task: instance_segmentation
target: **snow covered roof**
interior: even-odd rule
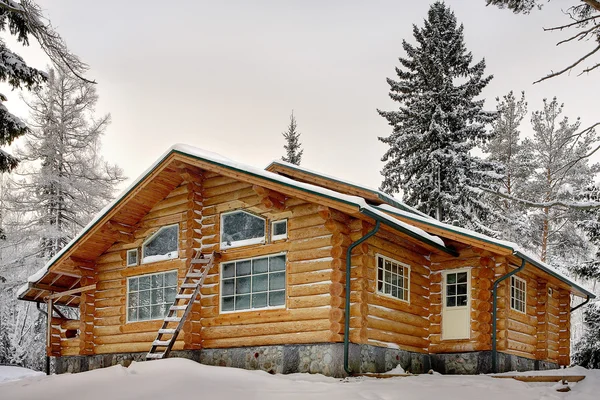
[[[22,298],[30,288],[30,284],[38,282],[48,273],[49,269],[94,227],[129,194],[161,164],[174,153],[194,159],[203,161],[226,169],[260,178],[264,180],[297,189],[341,203],[355,207],[358,212],[397,230],[429,246],[453,255],[457,255],[456,251],[448,247],[440,237],[431,234],[420,228],[398,219],[394,215],[410,220],[417,221],[484,242],[492,243],[510,250],[514,254],[520,257],[526,258],[529,263],[566,283],[594,299],[594,295],[548,265],[528,254],[517,244],[492,238],[466,229],[442,223],[394,199],[379,191],[326,176],[310,170],[293,166],[299,170],[307,173],[321,176],[348,185],[352,185],[363,190],[367,190],[387,198],[384,204],[377,206],[371,205],[362,197],[342,193],[324,187],[302,182],[262,169],[245,164],[239,163],[215,153],[184,144],[176,144],[169,149],[157,160],[114,200],[101,211],[96,216],[86,227],[42,268],[34,274],[28,278],[28,283],[21,287],[17,293],[18,298]],[[269,165],[277,164],[284,165],[282,161],[275,161]],[[401,207],[389,205],[393,202]]]
[[[597,297],[589,290],[584,288],[548,264],[540,260],[516,243],[498,239],[467,229],[447,224],[431,218],[425,218],[385,204],[375,207],[380,210],[407,219],[420,222],[428,225],[433,226],[471,238],[505,248],[518,257],[524,259],[532,265],[549,274],[570,285],[591,298]]]
[[[237,162],[215,153],[184,144],[175,144],[168,150],[134,181],[118,196],[102,210],[59,252],[47,262],[45,266],[29,277],[27,283],[18,290],[17,295],[20,299],[30,289],[30,285],[40,281],[48,272],[52,266],[94,227],[98,224],[105,215],[114,208],[166,159],[173,154],[178,154],[200,160],[232,170],[264,179],[272,182],[281,184],[356,207],[358,212],[367,215],[428,245],[451,254],[456,253],[451,249],[446,247],[442,239],[426,232],[419,228],[403,222],[381,211],[370,205],[361,197],[344,194],[325,188],[307,183],[297,181],[266,170]]]

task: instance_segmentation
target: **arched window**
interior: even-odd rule
[[[261,243],[265,243],[265,229],[266,223],[265,219],[244,211],[236,211],[232,212],[221,214],[221,249]]]
[[[156,233],[146,240],[142,246],[142,263],[147,263],[159,261],[176,258],[178,257],[178,233],[179,229],[178,225],[171,225],[160,228]]]

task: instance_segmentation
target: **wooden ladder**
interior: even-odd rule
[[[182,328],[185,321],[198,297],[200,290],[209,271],[220,258],[220,254],[214,251],[208,259],[201,252],[197,252],[195,257],[191,261],[191,265],[181,285],[173,303],[164,319],[164,322],[159,330],[150,350],[146,356],[146,360],[167,358]],[[184,310],[182,315],[178,317],[178,312]],[[172,326],[177,323],[176,327]]]

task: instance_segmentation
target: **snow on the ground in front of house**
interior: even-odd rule
[[[407,373],[405,371],[401,366],[402,365],[397,365],[396,367],[384,373],[385,374],[403,374]]]
[[[19,380],[25,378],[37,376],[45,376],[45,374],[41,372],[21,367],[15,366],[4,366],[0,365],[0,383],[11,381]],[[4,398],[1,395],[0,398]],[[2,393],[0,390],[0,395]]]
[[[270,375],[265,372],[222,367],[205,366],[186,359],[168,359],[133,364],[128,368],[118,366],[77,374],[68,374],[46,377],[36,377],[0,384],[0,399],[34,400],[73,397],[84,400],[133,400],[137,399],[154,400],[197,398],[213,398],[221,400],[256,399],[265,400],[278,399],[342,399],[346,400],[387,399],[475,400],[483,397],[487,400],[543,400],[559,399],[596,400],[600,391],[600,371],[581,370],[587,377],[583,382],[571,384],[572,392],[560,393],[553,388],[554,384],[531,384],[510,379],[495,379],[485,375],[465,376],[422,375],[400,378],[379,379],[362,377],[358,378],[340,379],[308,374]]]

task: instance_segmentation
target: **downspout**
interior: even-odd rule
[[[496,280],[493,285],[493,291],[492,296],[493,300],[492,319],[492,372],[497,373],[497,290],[500,283],[514,275],[524,269],[526,262],[525,258],[521,256],[517,251],[513,254],[518,257],[522,260],[521,266],[514,270],[507,273]]]
[[[377,233],[380,227],[380,221],[376,220],[375,228],[356,241],[350,244],[347,250],[346,257],[346,284],[345,307],[344,336],[344,369],[346,373],[350,375],[351,371],[349,367],[349,339],[350,317],[351,271],[351,253],[353,249]]]
[[[586,300],[580,304],[570,309],[570,313],[571,313],[584,306],[588,303],[591,299],[589,295],[586,295]]]

